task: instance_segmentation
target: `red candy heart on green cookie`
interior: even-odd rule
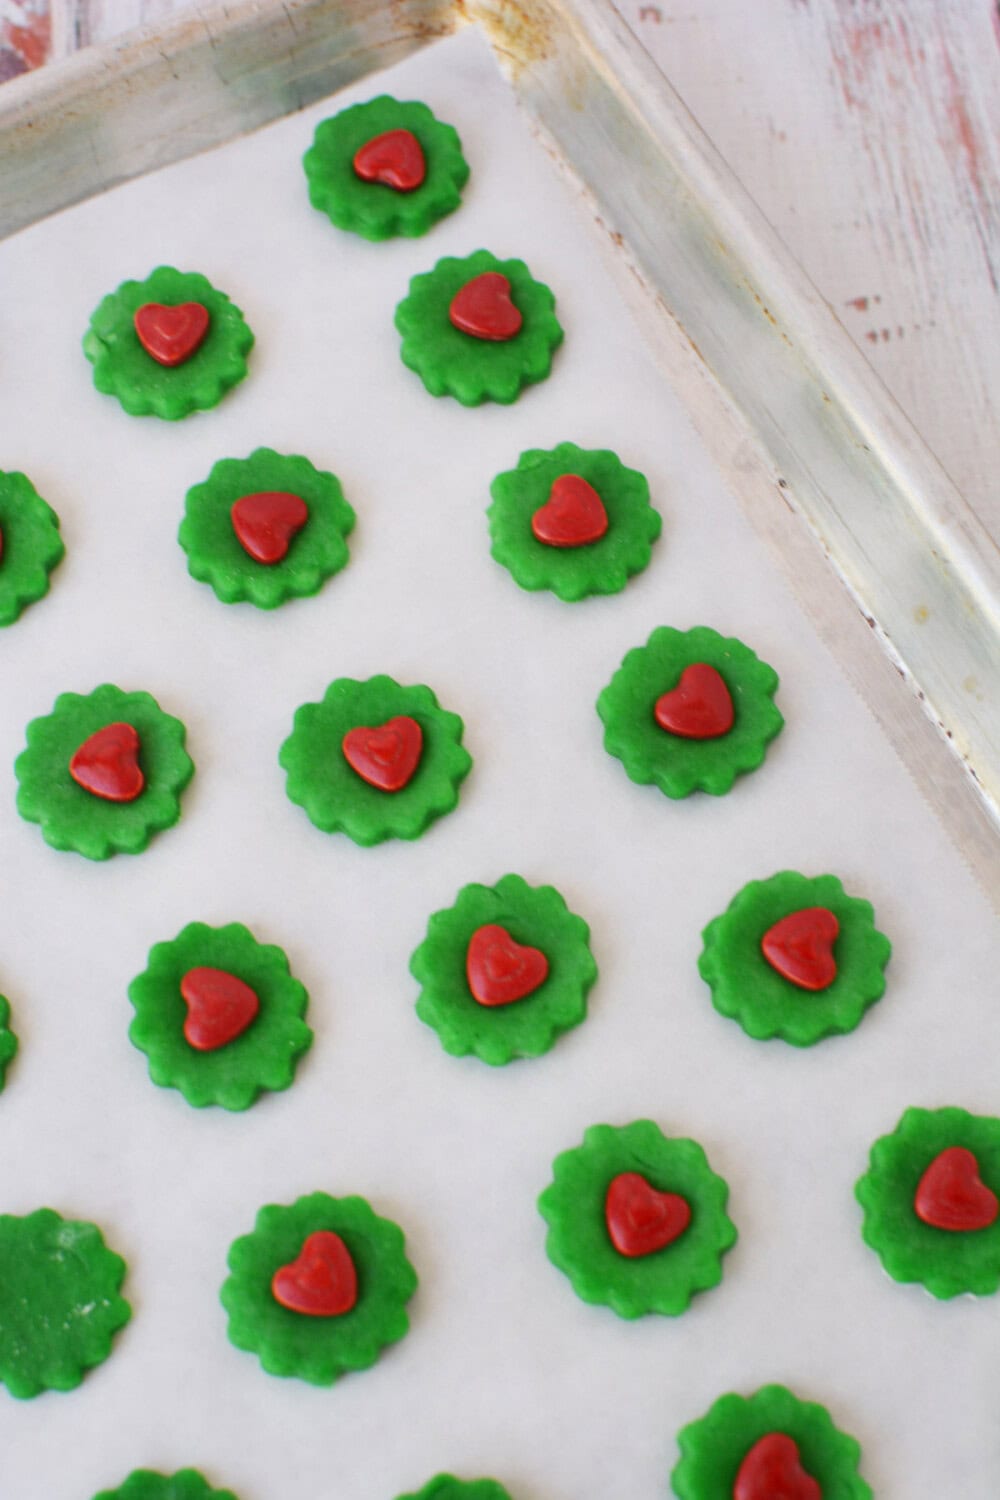
[[[546,955],[539,949],[517,943],[500,924],[486,924],[474,932],[468,946],[466,960],[467,980],[474,999],[481,1005],[492,1007],[509,1004],[525,997],[539,988],[547,977],[549,967]]]
[[[657,723],[666,731],[680,737],[700,740],[719,737],[731,730],[734,720],[734,708],[729,690],[720,673],[708,663],[692,663],[685,668],[676,687],[657,699],[654,712]]]
[[[422,754],[422,733],[420,725],[409,716],[398,716],[379,726],[359,726],[349,731],[343,738],[342,751],[351,768],[369,784],[382,791],[395,792],[405,787],[414,774]]]
[[[260,492],[242,496],[233,503],[230,514],[234,532],[243,549],[256,561],[266,565],[272,565],[284,559],[287,554],[291,540],[305,525],[309,518],[309,510],[301,496],[285,492]]]
[[[128,723],[116,722],[98,730],[82,743],[74,753],[69,764],[70,775],[81,788],[102,799],[113,802],[131,802],[139,796],[146,784],[138,761],[140,743],[137,731]]]
[[[141,345],[154,360],[167,367],[174,367],[184,362],[197,350],[208,332],[210,320],[208,309],[195,301],[172,306],[155,303],[144,304],[134,313],[134,327]]]
[[[259,1013],[259,1000],[255,991],[246,983],[227,971],[211,967],[197,967],[185,972],[180,985],[181,995],[188,1009],[183,1029],[185,1038],[192,1047],[200,1051],[212,1051],[225,1045],[243,1033]]]
[[[791,983],[810,992],[827,988],[837,977],[837,965],[831,948],[839,933],[838,918],[825,907],[802,908],[788,915],[772,926],[761,939],[761,948],[765,958],[772,968]]]
[[[585,479],[575,474],[566,474],[558,477],[552,485],[548,501],[532,515],[531,530],[537,540],[547,545],[565,548],[586,545],[604,536],[608,529],[607,512],[599,495]]]
[[[691,1211],[688,1202],[679,1194],[658,1191],[641,1174],[630,1172],[617,1175],[610,1184],[605,1199],[605,1221],[611,1241],[620,1254],[632,1258],[642,1257],[664,1248],[680,1237],[691,1223]]]
[[[338,1316],[350,1311],[357,1302],[357,1274],[350,1252],[341,1237],[333,1231],[315,1231],[306,1238],[296,1259],[276,1271],[271,1282],[272,1295],[280,1304],[291,1311],[309,1316],[326,1317]]]
[[[401,192],[412,191],[424,182],[426,171],[425,159],[419,140],[408,130],[399,128],[385,132],[374,137],[360,147],[353,158],[353,167],[356,174],[365,181],[380,183]]]
[[[954,1232],[965,1232],[986,1228],[995,1222],[1000,1212],[1000,1203],[994,1192],[981,1181],[978,1162],[973,1152],[964,1147],[951,1147],[943,1151],[934,1159],[921,1177],[914,1200],[914,1207],[918,1217],[930,1226]]]
[[[474,337],[489,341],[506,341],[515,336],[522,326],[522,315],[511,299],[509,279],[498,272],[484,272],[468,281],[457,293],[450,304],[449,318],[455,328]]]
[[[740,1466],[733,1491],[733,1500],[823,1500],[822,1491],[817,1481],[802,1468],[798,1446],[789,1435],[773,1431],[759,1439],[747,1452]]]

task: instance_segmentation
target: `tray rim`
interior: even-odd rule
[[[587,200],[605,236],[610,263],[701,435],[814,624],[870,707],[998,910],[1000,895],[1000,551],[854,343],[608,0],[351,0],[241,0],[199,5],[167,27],[148,26],[9,82],[0,90],[0,238],[117,183],[221,143],[304,106],[468,23],[479,25],[534,129]],[[632,173],[609,170],[622,155],[647,169],[637,188]]]

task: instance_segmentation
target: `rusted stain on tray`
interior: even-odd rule
[[[415,50],[425,44],[429,44],[451,34],[457,26],[468,21],[463,0],[451,0],[451,14],[444,18],[437,16],[425,16],[412,0],[389,0],[388,12],[392,19],[392,31],[396,37],[412,43]]]
[[[548,5],[543,3],[524,3],[519,0],[455,0],[456,7],[481,27],[494,49],[503,56],[510,76],[517,77],[523,69],[550,56],[553,43],[554,21]]]

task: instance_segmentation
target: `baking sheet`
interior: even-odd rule
[[[47,1204],[99,1223],[128,1262],[133,1321],[79,1391],[16,1404],[0,1393],[0,1493],[21,1500],[80,1500],[136,1468],[196,1466],[246,1500],[390,1500],[441,1470],[497,1476],[518,1500],[601,1500],[664,1494],[678,1430],[723,1391],[778,1380],[825,1404],[864,1447],[864,1472],[881,1500],[986,1500],[998,1491],[996,1299],[937,1304],[921,1288],[896,1286],[861,1241],[852,1190],[871,1144],[909,1103],[995,1109],[994,919],[948,841],[789,595],[709,462],[605,274],[586,221],[524,128],[480,38],[467,32],[338,97],[335,107],[385,91],[426,100],[458,128],[474,171],[461,210],[423,239],[373,246],[337,232],[308,206],[299,160],[328,104],[90,202],[0,245],[0,467],[25,470],[61,516],[68,550],[51,592],[2,639],[0,989],[10,997],[23,1048],[0,1102],[5,1212]],[[544,1225],[533,1206],[554,1158],[592,1123],[646,1117],[699,1140],[730,1185],[740,1237],[721,1284],[681,1317],[629,1324],[580,1302],[544,1256]],[[360,1194],[403,1225],[420,1279],[409,1336],[370,1370],[324,1390],[273,1378],[228,1344],[218,1294],[230,1240],[250,1228],[258,1206],[316,1189]],[[432,913],[469,880],[491,882],[509,870],[556,885],[591,925],[600,974],[588,1021],[544,1058],[498,1070],[449,1058],[415,1017],[407,961]],[[236,1116],[191,1110],[177,1092],[155,1090],[129,1041],[127,988],[151,945],[192,920],[244,920],[262,940],[281,943],[310,992],[316,1043],[291,1090]],[[695,966],[701,928],[745,881],[784,867],[833,872],[871,901],[895,948],[887,995],[853,1035],[810,1050],[756,1044],[713,1012]],[[276,755],[298,703],[318,699],[331,678],[383,672],[428,684],[465,719],[475,766],[456,811],[415,844],[365,850],[318,833],[286,799]],[[631,783],[604,750],[593,701],[624,653],[662,622],[738,634],[779,670],[786,727],[760,770],[724,798],[673,803]],[[186,723],[197,769],[180,824],[139,857],[98,866],[50,850],[14,810],[13,762],[29,719],[103,680],[147,689]],[[666,524],[649,570],[620,597],[572,606],[521,592],[488,555],[488,481],[526,449],[568,440],[612,448],[647,475]],[[242,456],[263,443],[337,472],[359,517],[349,568],[316,597],[269,614],[226,606],[189,577],[175,537],[186,491],[222,456]],[[466,409],[430,397],[401,363],[391,315],[412,274],[481,246],[521,258],[555,290],[566,337],[551,379],[509,408]],[[258,339],[248,380],[215,411],[173,425],[131,418],[93,389],[78,340],[103,293],[162,262],[203,271],[244,309]]]

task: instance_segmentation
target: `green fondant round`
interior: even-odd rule
[[[125,1261],[106,1247],[100,1229],[90,1223],[65,1219],[45,1207],[23,1217],[0,1215],[0,1380],[14,1397],[28,1399],[46,1390],[70,1391],[78,1386],[87,1370],[103,1362],[111,1354],[113,1335],[129,1321],[130,1305],[118,1294],[125,1274]]]
[[[484,249],[464,258],[444,258],[429,272],[413,277],[408,294],[396,309],[395,324],[402,337],[401,354],[402,362],[419,375],[429,393],[436,396],[451,395],[465,406],[476,406],[489,399],[506,405],[514,401],[527,385],[545,379],[550,373],[553,354],[564,336],[554,313],[555,299],[549,288],[533,278],[522,260],[500,260]],[[513,337],[500,341],[478,338],[451,325],[448,312],[455,296],[468,282],[487,272],[499,273],[508,279],[512,301],[522,316],[522,326]]]
[[[26,729],[27,746],[14,763],[18,781],[17,808],[23,819],[40,824],[44,839],[55,849],[76,851],[91,859],[102,860],[117,852],[135,854],[145,850],[154,834],[176,823],[180,815],[180,794],[193,776],[194,766],[185,749],[185,728],[181,722],[165,713],[147,692],[126,692],[108,683],[84,696],[72,693],[61,694],[49,715],[33,720]],[[69,772],[70,760],[82,744],[101,729],[118,722],[129,723],[139,735],[139,764],[144,777],[144,788],[134,800],[122,802],[107,801],[78,785]]]
[[[966,1292],[985,1297],[1000,1289],[1000,1217],[986,1227],[957,1232],[926,1223],[917,1214],[913,1203],[923,1175],[942,1152],[957,1147],[973,1152],[982,1184],[1000,1198],[1000,1118],[974,1115],[956,1106],[933,1110],[911,1107],[905,1111],[894,1131],[873,1143],[868,1170],[856,1183],[855,1194],[864,1211],[862,1232],[865,1242],[877,1252],[887,1273],[900,1283],[918,1282],[942,1301]]]
[[[885,990],[884,970],[891,953],[891,943],[875,926],[871,903],[848,895],[836,876],[809,877],[786,870],[764,880],[750,882],[736,894],[726,911],[709,922],[703,933],[704,947],[698,961],[701,976],[710,987],[713,1005],[723,1015],[733,1019],[754,1039],[780,1038],[797,1046],[808,1046],[828,1036],[852,1031]],[[762,953],[761,940],[773,925],[799,910],[824,907],[836,917],[840,928],[833,946],[837,977],[825,989],[811,992],[796,985],[773,968]]]
[[[205,481],[189,489],[178,539],[187,556],[190,575],[211,585],[219,599],[228,604],[245,601],[265,610],[274,608],[291,598],[315,595],[326,580],[342,569],[348,561],[347,537],[354,527],[355,513],[344,497],[340,482],[333,474],[316,469],[305,457],[281,455],[267,448],[258,448],[245,460],[223,459],[216,463]],[[244,496],[270,492],[293,494],[304,500],[309,512],[305,525],[291,538],[286,555],[275,563],[260,563],[243,547],[235,531],[231,513],[234,504]]]
[[[717,796],[729,792],[739,774],[757,769],[763,762],[768,744],[780,731],[784,721],[772,699],[779,682],[775,671],[737,638],[726,638],[707,626],[683,632],[667,626],[654,630],[646,644],[629,651],[597,702],[597,711],[605,726],[604,743],[607,752],[621,760],[630,779],[640,784],[654,784],[669,797],[680,800],[698,789]],[[676,688],[685,668],[699,663],[711,667],[722,677],[733,704],[734,722],[728,732],[713,738],[687,738],[665,731],[654,717],[658,699]]]
[[[768,1385],[747,1398],[732,1393],[719,1398],[703,1417],[683,1428],[677,1436],[681,1457],[670,1478],[677,1500],[732,1500],[737,1475],[749,1450],[763,1438],[775,1433],[787,1435],[796,1444],[802,1469],[818,1483],[823,1500],[872,1500],[872,1491],[857,1471],[861,1450],[856,1440],[835,1427],[827,1409],[815,1403],[805,1402],[781,1385]]]
[[[326,833],[341,832],[364,847],[392,838],[415,839],[437,818],[453,810],[458,801],[459,785],[471,769],[472,759],[462,745],[463,724],[459,716],[441,708],[432,690],[424,685],[403,686],[382,674],[364,681],[342,678],[331,683],[321,701],[300,706],[295,713],[293,730],[280,749],[279,762],[287,774],[287,795],[293,803],[302,806],[315,826]],[[343,752],[344,736],[357,727],[376,728],[398,717],[411,718],[419,725],[423,739],[419,762],[408,782],[397,791],[385,791],[366,782],[349,763]]]
[[[239,1500],[232,1491],[213,1488],[197,1470],[185,1469],[170,1475],[148,1470],[134,1470],[122,1484],[112,1490],[102,1490],[93,1500]]]
[[[648,481],[640,472],[625,467],[616,454],[607,450],[587,450],[565,441],[551,450],[529,450],[521,454],[516,468],[499,474],[490,485],[493,502],[488,512],[494,559],[507,568],[520,586],[528,590],[549,589],[564,601],[574,602],[593,595],[606,595],[622,591],[629,578],[645,569],[662,526],[659,514],[650,506]],[[532,529],[532,517],[548,502],[554,482],[567,475],[580,476],[598,493],[607,517],[607,530],[602,537],[578,546],[553,546],[537,539]]]
[[[692,1140],[665,1137],[655,1122],[641,1120],[622,1127],[595,1124],[586,1131],[582,1145],[558,1155],[553,1164],[553,1180],[538,1199],[539,1210],[549,1227],[546,1243],[548,1258],[568,1277],[577,1295],[585,1302],[610,1306],[621,1318],[632,1319],[651,1313],[674,1315],[684,1313],[696,1293],[716,1286],[722,1278],[722,1256],[735,1244],[738,1232],[726,1213],[728,1186],[712,1171],[702,1147]],[[604,1212],[610,1184],[621,1174],[639,1174],[656,1193],[676,1194],[686,1200],[692,1217],[685,1231],[664,1247],[634,1258],[620,1253],[612,1241]]]
[[[18,1040],[10,1026],[10,1005],[6,998],[0,994],[0,1093],[3,1089],[6,1081],[6,1073],[9,1066],[18,1051]]]
[[[240,310],[200,273],[186,273],[161,265],[143,281],[126,281],[102,300],[92,317],[83,341],[84,353],[93,366],[94,386],[104,394],[115,396],[129,415],[154,415],[167,420],[181,419],[194,411],[214,407],[225,393],[244,378],[254,337]],[[136,312],[147,303],[174,307],[190,302],[201,303],[208,311],[210,319],[207,336],[187,359],[173,367],[161,364],[144,349],[133,324]]]
[[[422,987],[416,1003],[417,1016],[436,1031],[445,1050],[455,1056],[475,1055],[488,1064],[502,1065],[516,1058],[535,1057],[549,1050],[560,1035],[585,1019],[588,993],[598,973],[589,945],[589,927],[582,918],[569,911],[562,896],[552,886],[530,887],[519,875],[505,875],[492,887],[476,884],[464,886],[452,907],[434,914],[429,921],[426,936],[411,958],[410,970]],[[543,951],[548,964],[547,977],[537,989],[512,1003],[490,1006],[478,1003],[470,989],[465,965],[470,941],[479,928],[492,925],[503,927],[515,943]]]
[[[352,106],[321,122],[303,159],[311,205],[328,216],[337,228],[355,232],[374,242],[397,236],[420,236],[459,206],[469,172],[455,128],[438,120],[426,105],[415,101],[403,102],[382,95],[366,103]],[[418,187],[403,191],[382,182],[365,180],[354,171],[354,157],[359,149],[378,136],[396,130],[408,130],[420,144],[425,166],[424,180]]]
[[[438,1474],[417,1492],[399,1496],[397,1500],[513,1500],[508,1491],[494,1479],[461,1480],[450,1474]]]
[[[287,1206],[267,1205],[258,1212],[254,1230],[231,1244],[228,1260],[230,1273],[221,1290],[221,1301],[229,1316],[228,1337],[237,1348],[257,1354],[264,1370],[273,1375],[300,1378],[316,1385],[329,1386],[342,1374],[371,1366],[385,1347],[401,1339],[409,1327],[405,1309],[417,1286],[417,1277],[405,1254],[403,1233],[395,1223],[377,1216],[361,1197],[336,1199],[318,1191]],[[276,1271],[296,1260],[307,1237],[319,1231],[331,1231],[342,1238],[357,1272],[358,1297],[350,1311],[334,1316],[311,1316],[290,1310],[277,1301],[270,1288]]]
[[[27,606],[43,597],[49,589],[51,572],[63,557],[65,549],[60,535],[58,516],[39,495],[25,474],[17,472],[0,472],[0,627],[13,624]]]
[[[133,1045],[147,1055],[150,1077],[158,1086],[177,1088],[188,1102],[197,1107],[217,1105],[236,1112],[248,1108],[263,1091],[282,1091],[291,1085],[300,1058],[311,1045],[314,1036],[304,1019],[308,997],[304,986],[291,975],[288,959],[280,947],[259,943],[246,927],[236,922],[216,928],[195,921],[184,928],[173,941],[157,943],[150,951],[147,969],[129,984],[129,996],[136,1013],[128,1032]],[[213,1050],[198,1050],[185,1039],[184,1026],[188,1013],[181,991],[181,982],[188,971],[204,966],[235,976],[254,991],[260,1007],[255,1017],[242,1033]]]

